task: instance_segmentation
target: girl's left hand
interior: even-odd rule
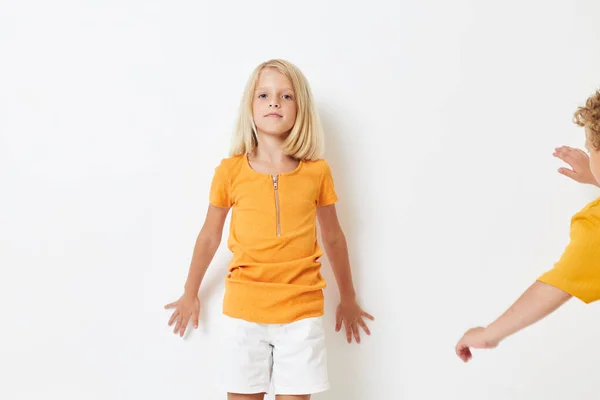
[[[359,325],[364,330],[367,335],[371,334],[369,329],[363,319],[365,317],[371,320],[375,318],[363,310],[355,300],[348,300],[346,301],[342,300],[338,306],[336,312],[336,325],[335,329],[338,333],[341,329],[343,324],[345,328],[347,342],[352,343],[352,337],[354,337],[356,343],[360,343]]]

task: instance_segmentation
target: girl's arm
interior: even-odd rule
[[[338,219],[335,204],[331,204],[323,207],[319,207],[317,213],[320,225],[322,238],[326,253],[330,262],[340,293],[340,304],[337,309],[336,314],[336,331],[341,330],[342,322],[345,327],[347,340],[350,344],[353,335],[357,343],[360,343],[359,325],[367,334],[371,334],[362,317],[374,319],[371,315],[363,311],[356,300],[356,293],[354,287],[350,265],[346,240]]]
[[[220,244],[224,225],[229,209],[217,207],[209,204],[204,223],[197,237],[194,248],[186,282],[184,286],[184,293],[179,300],[165,306],[166,309],[175,309],[169,321],[169,326],[176,322],[174,333],[178,333],[183,336],[188,324],[190,318],[192,318],[194,328],[198,328],[198,323],[200,307],[198,296],[198,292],[202,281],[208,268]]]
[[[481,327],[469,329],[456,346],[456,353],[465,363],[473,357],[470,348],[494,348],[503,340],[513,334],[535,323],[549,315],[569,300],[572,296],[566,292],[554,286],[536,280],[507,311],[486,328]]]
[[[210,205],[206,214],[205,221],[197,237],[187,278],[184,288],[184,293],[197,296],[201,283],[208,268],[221,242],[224,224],[230,208],[222,208]]]
[[[350,265],[346,239],[338,220],[336,209],[334,204],[322,207],[319,207],[317,213],[320,225],[322,240],[339,288],[341,301],[354,301],[356,296],[352,276]]]

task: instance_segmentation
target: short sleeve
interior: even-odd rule
[[[319,192],[317,200],[317,206],[326,206],[337,202],[338,198],[336,193],[335,188],[333,177],[329,166],[324,160],[323,163],[322,172],[320,181]]]
[[[587,303],[591,303],[600,299],[600,229],[597,223],[585,218],[574,218],[571,229],[571,239],[559,260],[552,269],[543,274],[538,280],[556,287]]]
[[[229,174],[227,168],[222,161],[221,164],[215,168],[210,189],[209,200],[212,205],[219,207],[229,208],[232,204],[231,199]]]

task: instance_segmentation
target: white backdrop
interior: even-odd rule
[[[583,146],[583,131],[571,123],[572,112],[600,83],[600,4],[594,0],[476,2],[472,1],[373,1],[355,6],[343,1],[296,2],[90,1],[0,1],[0,314],[0,399],[224,399],[215,386],[216,326],[229,252],[223,242],[200,292],[203,306],[201,327],[182,339],[172,334],[163,305],[181,294],[197,232],[203,220],[213,168],[226,156],[235,114],[248,75],[257,63],[280,56],[297,64],[310,80],[327,133],[327,155],[340,194],[339,215],[348,239],[356,284],[363,306],[378,319],[370,325],[374,334],[359,345],[348,345],[332,327],[338,289],[325,259],[328,334],[332,390],[314,399],[597,399],[600,322],[597,306],[572,301],[554,315],[502,344],[495,351],[477,352],[471,364],[463,365],[454,354],[454,345],[467,327],[491,322],[541,273],[552,266],[567,243],[570,216],[600,192],[571,182],[555,172],[561,164],[550,155],[557,145]]]

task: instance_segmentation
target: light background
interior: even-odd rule
[[[570,217],[600,192],[572,182],[556,173],[561,164],[551,155],[555,145],[583,146],[583,131],[571,123],[571,114],[600,85],[600,4],[596,1],[415,1],[389,2],[149,1],[0,1],[0,310],[3,320],[0,332],[0,397],[7,399],[224,399],[215,384],[217,320],[221,305],[222,281],[230,255],[223,242],[202,288],[202,327],[182,340],[171,333],[163,306],[181,295],[196,235],[204,218],[212,170],[227,153],[235,115],[246,79],[255,65],[269,58],[284,57],[300,67],[311,83],[327,134],[327,153],[340,197],[339,216],[349,242],[352,265],[361,304],[378,319],[370,325],[374,334],[358,345],[348,345],[332,328],[338,289],[325,259],[323,271],[328,280],[326,316],[332,390],[314,399],[579,399],[597,399],[600,322],[597,306],[573,301],[547,319],[506,341],[495,351],[477,352],[472,363],[464,366],[454,354],[454,344],[469,326],[490,323],[539,275],[554,264],[568,241]]]

